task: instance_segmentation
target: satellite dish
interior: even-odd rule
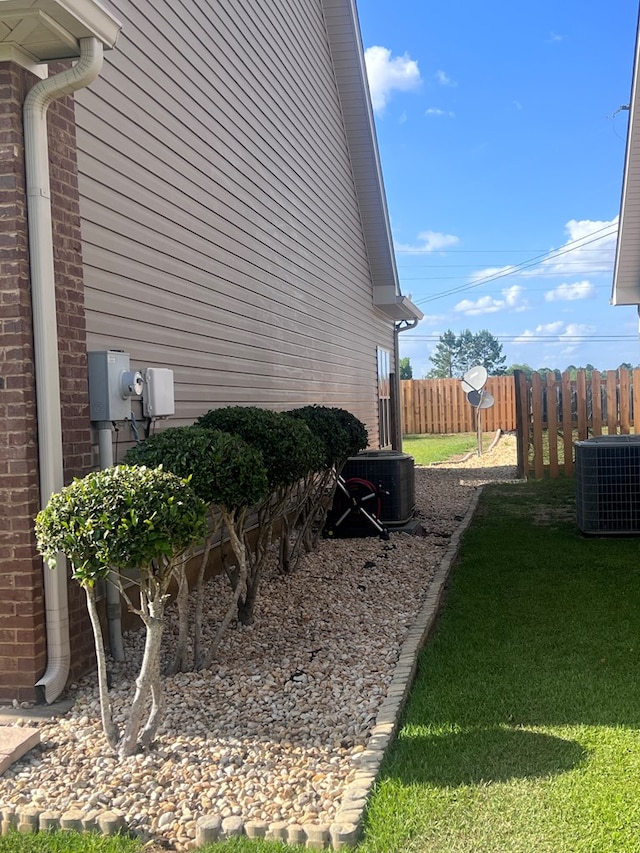
[[[480,391],[472,390],[467,393],[467,398],[470,404],[476,408],[485,409],[492,407],[494,405],[495,401],[494,397],[488,392],[481,390]]]
[[[487,370],[481,365],[477,365],[468,370],[464,375],[462,379],[462,386],[465,392],[480,391],[486,383],[488,376]]]

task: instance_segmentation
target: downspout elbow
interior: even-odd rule
[[[58,341],[47,130],[47,108],[53,101],[88,85],[99,75],[102,66],[103,45],[96,37],[80,39],[80,58],[72,68],[38,82],[28,93],[23,106],[25,161],[33,327],[41,507],[45,506],[51,495],[63,487],[64,482]],[[66,562],[60,554],[54,570],[44,569],[44,585],[47,643],[47,670],[35,686],[38,699],[52,703],[65,687],[70,672],[70,652]]]

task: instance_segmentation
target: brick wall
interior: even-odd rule
[[[45,669],[46,657],[42,563],[36,552],[33,534],[33,519],[39,508],[37,461],[37,429],[27,237],[22,118],[23,98],[36,79],[12,63],[0,63],[0,534],[0,702],[16,698],[22,701],[35,698],[34,685]],[[86,473],[91,463],[91,455],[86,378],[86,352],[80,232],[75,155],[75,134],[72,99],[54,103],[49,109],[56,277],[59,329],[65,480]],[[74,582],[70,586],[70,624],[75,628],[72,640],[72,675],[77,675],[91,665],[92,647],[82,592]]]
[[[59,347],[61,405],[65,484],[88,472],[92,465],[87,376],[86,333],[77,168],[74,102],[71,96],[51,103],[48,115],[50,170]],[[71,677],[76,678],[94,666],[94,645],[83,591],[76,582],[71,582],[69,589],[69,617],[71,627]],[[50,64],[50,74],[56,73],[66,66]]]

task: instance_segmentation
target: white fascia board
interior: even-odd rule
[[[629,108],[629,118],[627,135],[618,232],[611,299],[611,305],[621,305],[640,304],[640,105],[639,101],[640,71],[640,23],[636,32],[635,58]]]
[[[103,5],[95,0],[0,0],[0,22],[2,33],[0,45],[4,50],[12,50],[17,58],[22,54],[32,61],[42,63],[65,58],[74,59],[80,57],[79,40],[85,38],[97,38],[102,44],[104,49],[112,49],[115,45],[122,25]]]
[[[354,177],[372,278],[374,305],[396,319],[421,319],[423,315],[417,308],[407,309],[400,289],[387,204],[358,18],[355,0],[322,0],[327,30]]]

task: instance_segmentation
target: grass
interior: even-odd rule
[[[420,656],[419,669],[398,736],[384,764],[369,806],[360,853],[640,853],[640,539],[631,538],[585,538],[576,530],[573,480],[563,479],[485,487],[474,522],[466,533],[435,632]],[[202,849],[212,853],[300,853],[301,848],[242,839]],[[9,847],[0,837],[0,853],[42,848]],[[84,849],[107,853],[107,848],[49,848],[53,852]]]
[[[425,465],[444,461],[476,451],[478,446],[476,433],[462,433],[449,435],[410,435],[403,437],[403,451],[414,457],[416,464]],[[483,444],[483,451],[487,450],[494,437],[494,433],[484,433],[482,438]]]
[[[396,744],[387,759],[368,814],[366,837],[360,853],[415,851],[434,853],[633,853],[640,850],[640,803],[637,794],[640,777],[640,547],[637,539],[586,539],[575,528],[573,480],[487,488],[466,539],[437,630],[420,657],[419,672]]]
[[[136,853],[141,850],[141,844],[135,840],[122,836],[105,837],[95,833],[79,834],[72,832],[66,832],[24,834],[13,831],[7,835],[0,836],[0,853]]]

